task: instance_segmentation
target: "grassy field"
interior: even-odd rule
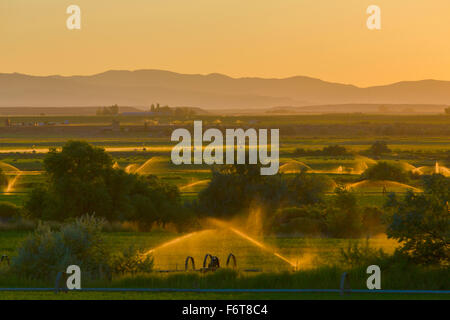
[[[207,230],[193,234],[188,238],[184,238],[187,235],[161,231],[151,232],[105,232],[105,240],[111,249],[119,251],[132,246],[144,252],[181,237],[183,241],[172,243],[168,246],[157,250],[153,253],[155,260],[155,268],[160,270],[173,269],[183,270],[186,256],[193,256],[199,268],[207,252],[219,257],[223,264],[230,252],[237,257],[238,267],[244,269],[260,269],[264,271],[283,271],[296,269],[310,269],[314,265],[324,265],[328,262],[334,262],[339,258],[340,250],[345,249],[351,244],[358,243],[365,244],[364,240],[329,239],[317,238],[292,238],[266,237],[262,239],[255,238],[268,248],[260,248],[249,241],[225,230]],[[5,254],[13,258],[17,253],[17,248],[30,232],[22,231],[2,231],[0,235],[0,254]],[[369,239],[370,247],[382,249],[390,254],[396,246],[396,242],[385,238]],[[295,265],[291,265],[273,255],[274,252],[282,255]]]
[[[363,169],[380,160],[400,163],[406,166],[434,168],[437,161],[441,167],[450,167],[450,117],[438,115],[388,115],[335,114],[319,115],[197,116],[194,120],[203,120],[204,126],[280,128],[280,165],[290,167],[307,166],[310,173],[328,176],[338,185],[349,186],[359,182]],[[338,288],[342,268],[326,269],[331,265],[339,265],[340,251],[359,240],[283,237],[253,237],[263,245],[259,246],[227,230],[208,229],[191,235],[156,230],[148,233],[132,232],[107,232],[105,236],[109,247],[118,251],[132,245],[144,251],[154,249],[155,270],[183,270],[186,256],[194,257],[198,269],[206,253],[217,255],[223,263],[230,252],[237,258],[239,272],[227,270],[216,275],[178,272],[166,274],[156,272],[149,275],[117,278],[111,283],[87,283],[86,286],[139,287],[272,288]],[[175,127],[191,127],[193,119],[170,117],[147,118],[143,117],[118,117],[121,127],[120,131],[111,131],[109,127],[113,118],[106,116],[24,116],[10,118],[14,122],[59,122],[70,121],[68,125],[8,128],[3,126],[5,118],[0,118],[0,165],[10,181],[15,180],[8,192],[0,193],[0,201],[8,201],[22,207],[31,189],[45,180],[43,161],[49,148],[59,148],[69,139],[81,139],[106,149],[118,167],[142,174],[154,174],[163,180],[178,186],[184,200],[193,200],[208,183],[211,175],[210,167],[205,165],[177,166],[170,163],[170,152],[175,143],[170,141],[170,134]],[[71,293],[65,294],[25,292],[2,293],[0,299],[448,299],[450,295],[353,294],[342,297],[338,294],[265,294],[169,293]],[[418,270],[396,270],[383,271],[383,289],[450,289],[448,271]],[[355,188],[359,204],[382,207],[386,199],[380,184],[368,183]],[[27,237],[29,231],[0,231],[0,255],[15,256],[20,243]],[[297,149],[316,150],[335,144],[345,146],[350,154],[345,156],[300,156]],[[5,263],[0,268],[0,286],[26,286],[51,287],[51,283],[35,283],[9,277]],[[376,140],[385,140],[392,152],[380,158],[368,156],[367,151]],[[391,253],[398,244],[384,237],[369,239],[370,246]],[[365,288],[366,270],[356,269],[351,288]],[[409,187],[389,185],[390,191],[404,193]],[[185,235],[189,239],[158,247]],[[419,179],[409,181],[411,187],[421,188]],[[144,129],[145,120],[153,121],[158,124]],[[260,272],[244,272],[243,269],[258,269]]]
[[[212,238],[208,236],[209,244],[203,243],[202,236],[169,244],[168,246],[161,245],[178,238],[179,234],[164,232],[138,233],[123,232],[112,232],[104,234],[109,246],[118,251],[132,244],[145,249],[157,248],[153,253],[156,270],[169,267],[158,262],[162,258],[179,259],[178,272],[157,272],[142,274],[115,275],[111,281],[99,280],[83,280],[83,288],[180,288],[231,289],[236,288],[247,289],[251,288],[270,289],[338,289],[342,272],[347,271],[350,276],[351,289],[365,289],[367,276],[365,266],[356,267],[346,266],[339,262],[340,250],[346,248],[350,242],[354,243],[359,240],[289,238],[267,237],[261,240],[271,251],[263,250],[248,242],[238,241],[229,236]],[[332,293],[149,293],[131,293],[93,292],[58,294],[43,292],[2,292],[1,299],[231,299],[449,299],[450,295],[400,294],[353,294],[342,296]],[[398,290],[448,290],[450,286],[450,269],[421,268],[409,265],[397,265],[382,270],[382,288]],[[184,260],[187,255],[193,255],[200,265],[205,252],[217,254],[222,262],[222,269],[213,273],[187,272],[181,271],[184,267]],[[25,279],[9,274],[7,267],[4,263],[0,269],[0,287],[28,287],[52,288],[54,280],[35,280]],[[12,256],[16,254],[18,246],[27,236],[28,232],[1,232],[0,237],[0,252]],[[220,251],[224,246],[235,253],[238,264],[237,269],[229,268],[223,265],[226,255]],[[293,267],[273,256],[272,252],[278,252],[293,261],[294,257],[303,258],[296,271]],[[374,239],[369,242],[372,247],[382,248],[388,252],[394,249],[393,243],[384,239]],[[245,267],[261,268],[258,272],[248,272]],[[314,261],[314,265],[307,264]]]

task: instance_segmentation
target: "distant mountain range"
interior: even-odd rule
[[[445,105],[450,104],[450,81],[427,80],[402,82],[381,86],[362,88],[352,85],[328,82],[313,78],[300,76],[281,79],[249,78],[233,78],[220,74],[199,75],[195,74],[183,74],[158,70],[139,70],[135,71],[110,71],[89,76],[33,76],[15,73],[11,74],[0,74],[0,107],[28,106],[33,107],[100,106],[116,104],[123,106],[147,107],[154,103],[173,106],[189,106],[207,109],[244,109],[269,108],[281,106],[296,107],[318,105],[353,104],[400,104]]]

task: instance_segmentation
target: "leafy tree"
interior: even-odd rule
[[[319,203],[323,201],[324,192],[331,187],[331,180],[325,177],[321,177],[303,172],[290,178],[280,174],[272,176],[261,176],[259,165],[229,165],[213,170],[211,181],[207,188],[202,191],[199,196],[199,203],[201,211],[214,216],[231,216],[247,210],[256,205],[267,212],[274,211],[283,206],[299,206]]]
[[[385,141],[376,141],[368,150],[370,154],[377,156],[381,156],[382,154],[391,153],[391,151],[388,147]]]
[[[358,238],[362,233],[362,217],[358,206],[356,196],[345,189],[337,188],[336,190],[336,194],[328,207],[326,211],[326,219],[328,232],[331,237],[338,238]]]
[[[136,220],[145,228],[149,228],[154,222],[164,225],[169,222],[178,222],[182,215],[179,192],[176,186],[172,186],[164,183],[154,176],[143,176],[127,173],[120,169],[113,169],[111,157],[102,149],[81,141],[69,141],[63,147],[61,153],[53,149],[44,160],[44,167],[47,173],[48,183],[34,188],[25,206],[31,215],[38,218],[56,220],[61,220],[94,213],[109,220]]]
[[[389,180],[401,182],[408,182],[408,175],[406,171],[399,166],[395,165],[385,162],[378,162],[377,164],[369,168],[364,171],[361,177],[364,179],[375,180]]]
[[[294,205],[308,205],[315,204],[323,202],[325,193],[328,190],[332,189],[333,181],[326,176],[322,176],[311,174],[309,174],[305,171],[303,171],[298,174],[288,181],[289,199],[290,203]]]
[[[445,108],[445,114],[450,115],[450,107],[446,107],[448,108]]]
[[[450,179],[440,175],[436,174],[425,178],[425,192],[422,194],[416,194],[410,191],[406,194],[404,198],[399,200],[394,194],[390,196],[385,206],[390,214],[389,219],[389,226],[387,231],[388,237],[398,240],[401,244],[399,252],[409,257],[415,262],[423,264],[437,264],[442,263],[447,265],[450,261],[450,216],[449,212],[450,188]]]
[[[344,146],[334,145],[330,145],[325,147],[321,150],[311,150],[300,148],[296,148],[293,155],[302,156],[346,156],[350,154]]]
[[[199,195],[199,208],[204,214],[215,216],[232,216],[247,210],[254,204],[266,209],[275,208],[282,202],[287,194],[287,186],[281,175],[267,176],[260,175],[260,165],[226,165],[213,169],[211,182]]]
[[[322,151],[322,154],[326,156],[344,156],[348,154],[347,150],[344,146],[334,145],[329,145],[331,146],[324,147]]]
[[[61,153],[55,150],[51,150],[44,160],[44,165],[48,178],[48,188],[47,197],[44,201],[48,206],[43,218],[58,219],[80,216],[87,213],[92,214],[94,212],[101,216],[108,216],[107,212],[112,212],[111,200],[108,196],[105,180],[106,176],[112,172],[112,158],[100,148],[94,147],[87,143],[82,141],[69,141],[63,147]],[[42,190],[37,192],[42,198]]]

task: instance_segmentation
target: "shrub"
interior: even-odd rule
[[[382,210],[377,207],[371,207],[366,207],[362,208],[362,225],[363,233],[369,237],[386,232],[386,226],[384,222],[384,214]]]
[[[151,255],[144,255],[132,246],[131,246],[121,251],[117,252],[112,255],[111,264],[113,273],[121,274],[132,273],[140,273],[151,272],[153,268],[153,259]]]
[[[342,146],[336,145],[329,145],[331,146],[324,147],[322,151],[322,154],[325,156],[343,156],[348,155],[348,152],[346,148]]]
[[[341,156],[346,156],[350,155],[350,154],[344,146],[334,145],[330,145],[325,147],[321,150],[311,150],[300,148],[296,148],[293,154],[297,156],[328,156],[332,157]]]
[[[101,234],[101,229],[104,221],[93,216],[83,216],[70,223],[63,226],[60,231],[51,231],[49,225],[40,224],[34,233],[24,241],[18,251],[18,255],[12,259],[12,271],[20,275],[29,278],[44,279],[52,279],[58,272],[63,271],[70,265],[74,264],[80,267],[85,277],[92,278],[100,277],[101,269],[108,269],[109,253]]]
[[[358,238],[362,233],[362,218],[355,195],[345,190],[337,188],[336,191],[336,195],[331,202],[326,211],[326,220],[328,235],[335,238]]]
[[[40,223],[35,232],[24,241],[18,251],[18,255],[12,259],[11,270],[20,276],[28,278],[48,280],[54,278],[59,271],[64,272],[69,265],[78,265],[81,269],[83,276],[89,279],[101,279],[115,273],[122,273],[150,272],[153,267],[153,258],[148,255],[144,257],[138,251],[131,247],[121,252],[112,252],[110,247],[106,244],[102,233],[105,223],[104,218],[97,218],[93,216],[85,215],[70,223],[63,224],[58,231],[52,231],[50,225]]]
[[[358,266],[362,266],[366,267],[373,264],[378,264],[382,261],[388,259],[389,255],[388,255],[381,249],[375,249],[370,247],[368,240],[366,240],[363,246],[360,242],[349,242],[347,248],[340,248],[340,257],[341,263],[345,266],[353,267]]]
[[[306,206],[302,207],[291,207],[278,210],[275,215],[273,223],[273,232],[285,234],[299,234],[311,236],[316,236],[322,234],[325,229],[325,220],[323,214],[323,208],[316,206]]]

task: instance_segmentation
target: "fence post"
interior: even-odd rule
[[[341,296],[345,294],[346,293],[350,293],[351,287],[350,289],[349,276],[347,272],[345,272],[341,275],[340,288],[340,294]]]
[[[55,285],[54,292],[57,293],[62,289],[66,292],[68,291],[67,288],[66,284],[64,281],[67,277],[66,278],[66,274],[67,273],[59,271],[57,275],[55,281]],[[63,284],[61,284],[61,282],[62,280],[63,282]]]
[[[193,262],[192,263],[192,270],[195,271],[195,267],[194,258],[190,256],[188,256],[185,261],[185,271],[188,271],[189,261]]]

